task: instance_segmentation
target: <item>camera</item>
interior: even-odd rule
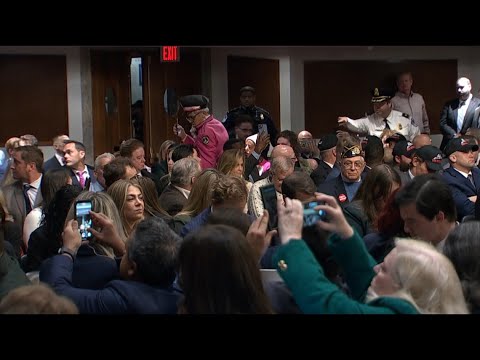
[[[314,201],[304,204],[303,216],[304,220],[304,227],[315,225],[315,223],[319,221],[320,220],[325,221],[327,213],[323,210],[315,210],[314,208],[318,206],[319,205],[323,205],[323,203]]]

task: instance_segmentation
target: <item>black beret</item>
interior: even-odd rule
[[[189,112],[197,110],[206,108],[209,104],[209,100],[206,96],[202,95],[186,95],[188,96],[181,97],[179,100],[180,104],[185,112]]]
[[[386,88],[375,88],[371,90],[372,97],[371,101],[372,103],[381,102],[389,99],[393,97],[394,96],[394,92],[390,89]]]
[[[317,145],[319,150],[323,151],[336,147],[338,140],[337,136],[334,134],[328,134],[321,137]]]

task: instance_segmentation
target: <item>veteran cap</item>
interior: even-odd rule
[[[356,145],[349,146],[345,146],[342,151],[341,156],[342,159],[346,158],[350,158],[358,156],[363,156],[362,154],[362,150],[360,146],[361,145],[354,144]]]
[[[179,100],[180,104],[185,112],[191,112],[197,110],[206,108],[209,104],[209,100],[206,96],[202,95],[186,95],[188,96],[181,97]]]
[[[394,147],[392,152],[393,156],[400,156],[402,155],[411,158],[412,155],[415,149],[415,147],[412,143],[405,140],[404,140],[397,142]]]

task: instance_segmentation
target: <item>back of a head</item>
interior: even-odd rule
[[[175,162],[171,174],[170,181],[172,185],[184,188],[191,186],[193,183],[192,178],[197,176],[201,170],[200,162],[196,159],[192,157],[186,157],[188,158],[183,158]]]
[[[295,171],[285,178],[282,183],[282,194],[287,197],[291,199],[298,199],[302,200],[301,197],[313,197],[316,190],[315,184],[311,178],[306,172],[300,171]]]
[[[450,232],[445,242],[443,249],[443,254],[448,257],[453,264],[458,275],[461,281],[465,297],[470,306],[477,313],[480,309],[480,239],[478,235],[480,232],[480,221],[469,221],[458,225]]]
[[[78,314],[79,312],[77,306],[67,297],[57,295],[50,287],[43,283],[39,284],[22,286],[12,290],[4,297],[0,303],[0,314]]]
[[[372,166],[383,163],[384,151],[383,144],[380,138],[373,136],[369,135],[367,138],[367,142],[363,148],[365,156],[365,162],[370,166]]]
[[[116,158],[109,163],[105,165],[103,174],[105,179],[105,183],[108,188],[116,181],[123,178],[125,175],[127,166],[134,168],[134,166],[129,158],[121,156]]]
[[[56,169],[52,169],[45,173],[42,178],[40,187],[43,200],[43,207],[46,208],[49,204],[53,198],[55,194],[62,186],[67,185],[70,178],[66,168],[58,168]]]
[[[127,243],[127,250],[128,258],[131,262],[135,262],[137,275],[141,281],[149,285],[166,288],[171,286],[176,276],[175,272],[177,261],[178,249],[181,239],[178,235],[171,230],[164,220],[153,216],[139,222]]]
[[[435,173],[416,176],[408,183],[400,189],[395,198],[396,204],[400,207],[414,203],[418,212],[431,221],[441,210],[449,222],[456,222],[456,208],[452,193],[448,185],[444,182]]]
[[[196,216],[204,209],[211,205],[212,199],[212,194],[216,184],[222,175],[218,170],[214,169],[204,169],[197,177],[193,185],[192,189],[185,205],[181,212],[182,213],[187,213],[192,216]]]
[[[194,148],[193,145],[189,144],[180,144],[174,147],[171,157],[174,163],[181,159],[193,156],[194,152]]]
[[[253,250],[239,230],[223,225],[208,225],[203,227],[199,231],[188,234],[183,241],[179,253],[180,281],[184,294],[184,302],[181,307],[183,313],[194,314],[224,314],[247,313],[254,314],[271,313],[271,308],[263,288],[260,274]]]
[[[396,259],[392,268],[393,280],[402,288],[398,293],[400,297],[410,298],[421,313],[432,314],[464,314],[469,312],[464,298],[460,281],[452,264],[448,258],[435,249],[432,245],[425,242],[409,239],[396,239]]]
[[[247,187],[243,178],[234,177],[223,175],[218,180],[214,189],[212,193],[212,204],[219,205],[226,203],[239,202],[243,201],[247,202],[248,191]]]
[[[250,217],[241,210],[236,208],[224,208],[220,211],[212,212],[209,216],[207,220],[207,224],[214,225],[223,225],[230,226],[239,230],[245,237],[252,222]]]

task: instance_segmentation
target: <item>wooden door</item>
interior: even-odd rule
[[[132,137],[131,114],[130,85],[130,60],[131,56],[128,52],[108,51],[102,51],[92,50],[91,55],[92,94],[93,131],[94,137],[94,155],[95,157],[105,152],[114,152],[114,148],[119,146],[122,141]]]
[[[256,105],[269,111],[275,124],[276,128],[280,131],[280,91],[279,68],[279,60],[255,58],[232,56],[228,56],[227,62],[228,72],[228,84],[229,110],[240,105],[240,97],[239,90],[244,86],[251,86],[255,88],[256,92]]]

